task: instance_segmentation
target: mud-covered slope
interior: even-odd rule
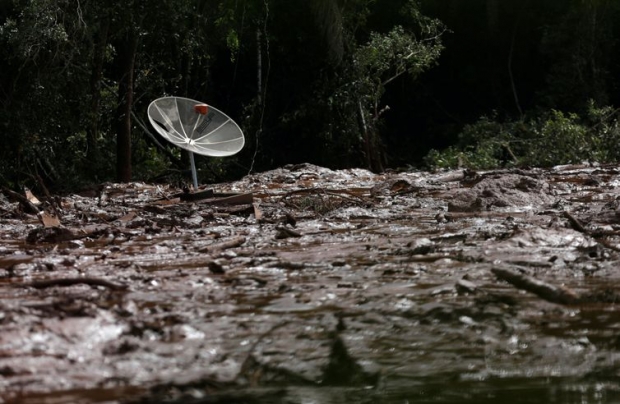
[[[373,174],[364,170],[335,171],[311,165],[299,165],[248,176],[236,182],[209,186],[214,192],[189,196],[167,186],[140,184],[106,184],[90,193],[49,199],[36,206],[7,192],[0,201],[0,402],[46,403],[67,402],[258,402],[262,403],[545,402],[611,402],[620,392],[620,312],[616,303],[620,274],[620,169],[616,167],[560,167],[550,170],[424,172]]]

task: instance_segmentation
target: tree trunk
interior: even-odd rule
[[[105,50],[108,42],[109,22],[109,18],[105,17],[101,22],[100,30],[98,33],[93,48],[93,55],[91,76],[90,83],[90,93],[91,99],[89,115],[89,125],[87,129],[87,161],[96,165],[100,159],[100,154],[98,148],[97,141],[99,134],[99,123],[101,96],[101,85],[103,74],[103,70]]]
[[[385,159],[379,136],[376,130],[376,119],[370,122],[366,122],[365,114],[361,103],[358,99],[358,119],[360,124],[363,153],[366,165],[369,170],[377,173],[384,171],[384,167],[383,162]]]
[[[131,30],[127,35],[126,40],[119,48],[119,57],[122,76],[119,82],[118,94],[119,100],[117,114],[117,178],[119,182],[129,182],[132,176],[131,157],[131,129],[132,125],[131,112],[133,106],[134,88],[134,70],[137,47],[137,34]]]
[[[257,28],[256,34],[257,50],[257,102],[260,107],[262,104],[262,96],[263,92],[262,79],[263,72],[262,65],[262,54],[261,33],[260,28]]]

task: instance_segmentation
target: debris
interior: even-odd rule
[[[472,294],[476,293],[478,288],[476,284],[472,282],[462,279],[461,279],[456,282],[455,287],[458,293],[461,294]]]
[[[254,201],[252,193],[246,193],[244,194],[213,194],[213,198],[200,200],[200,204],[219,205],[251,205]]]
[[[111,282],[104,279],[84,277],[82,278],[64,278],[40,280],[27,283],[22,283],[17,286],[30,287],[37,289],[43,289],[53,287],[67,287],[82,284],[93,286],[98,286],[105,287],[112,290],[124,290],[128,288],[128,285]]]
[[[242,236],[238,236],[226,241],[216,243],[200,248],[197,252],[206,253],[213,253],[222,250],[231,248],[238,247],[244,244],[246,240],[246,238]]]
[[[136,218],[137,214],[135,211],[133,211],[117,219],[120,222],[128,222]]]
[[[277,232],[276,235],[276,239],[281,239],[290,238],[292,237],[297,238],[302,237],[302,234],[292,229],[283,226],[280,226],[276,227]]]
[[[290,225],[293,227],[295,227],[297,222],[296,218],[291,214],[288,211],[285,215],[285,219],[284,221],[285,223]]]
[[[507,282],[520,289],[528,291],[535,294],[543,299],[553,303],[566,304],[578,304],[581,300],[579,296],[569,289],[552,285],[536,279],[532,277],[511,269],[497,266],[494,266],[491,270],[498,278]]]
[[[25,198],[26,196],[27,200],[35,206],[37,206],[37,207],[41,205],[41,203],[37,197],[32,193],[30,189],[25,187],[24,190]]]
[[[254,216],[256,220],[260,222],[263,218],[263,214],[259,207],[259,204],[256,202],[252,203],[252,204],[254,211]]]
[[[225,272],[223,265],[218,262],[214,261],[212,261],[208,263],[208,267],[211,273],[216,274],[224,274]]]
[[[573,229],[585,234],[589,234],[588,230],[587,230],[579,220],[569,212],[567,211],[563,211],[563,215],[568,219],[570,224]]]
[[[2,187],[2,191],[10,198],[17,200],[25,208],[23,209],[29,213],[36,214],[40,213],[39,212],[39,208],[26,197],[20,194],[5,187]]]
[[[61,224],[59,218],[55,214],[51,214],[45,211],[41,211],[38,215],[39,219],[44,227],[59,227]]]
[[[69,229],[64,227],[58,226],[53,227],[49,227],[37,228],[28,233],[26,240],[29,243],[33,244],[39,242],[55,243],[73,240],[79,238],[84,237],[75,234]]]
[[[542,386],[537,395],[549,387],[549,377],[583,386],[581,399],[593,401],[610,392],[608,375],[616,370],[617,327],[620,235],[616,186],[620,173],[616,167],[590,167],[491,171],[476,173],[385,172],[377,175],[363,169],[331,170],[305,165],[247,175],[238,181],[216,185],[212,193],[195,193],[196,200],[182,200],[178,188],[133,183],[101,185],[102,204],[97,195],[63,195],[56,224],[47,194],[38,217],[25,213],[29,208],[17,198],[0,198],[0,401],[41,402],[156,402],[199,402],[260,401],[260,392],[278,392],[270,401],[375,402],[414,396],[422,390],[430,401],[442,402],[462,395],[463,383],[445,384],[446,376],[456,375],[466,383],[500,376],[507,391],[527,391],[522,386]],[[501,389],[482,383],[472,402],[490,392],[498,402]],[[563,211],[569,212],[589,233],[572,230]],[[596,188],[583,186],[594,171],[601,182]],[[462,206],[457,199],[467,190],[473,192]],[[459,212],[447,212],[451,202]]]
[[[192,193],[188,191],[181,194],[177,194],[178,197],[183,201],[196,201],[211,198],[215,197],[214,196],[214,191],[211,189],[206,190]]]

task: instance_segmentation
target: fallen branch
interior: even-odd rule
[[[207,205],[251,205],[254,201],[252,192],[241,194],[225,194],[211,193],[211,196],[206,196],[197,198],[192,198],[191,195],[193,194],[188,194],[184,198],[182,195],[181,200],[192,201],[200,201],[199,203]],[[208,192],[204,194],[208,195]]]
[[[200,248],[197,252],[206,253],[212,253],[221,250],[238,247],[245,243],[246,237],[240,236],[222,242],[216,243]]]
[[[15,199],[25,207],[29,212],[34,214],[38,214],[40,210],[30,201],[24,196],[20,194],[5,187],[2,187],[2,191],[11,198]]]
[[[585,234],[589,234],[589,232],[582,224],[579,220],[570,213],[567,211],[563,211],[563,215],[568,219],[570,223],[572,228],[575,230]]]
[[[352,192],[347,190],[339,190],[320,188],[308,188],[290,191],[285,194],[281,197],[282,200],[287,199],[294,195],[303,194],[318,195],[320,194],[333,196],[348,200],[355,203],[365,203],[364,199]]]
[[[297,238],[302,237],[302,234],[297,231],[288,228],[283,226],[280,226],[276,227],[276,231],[277,229],[276,239],[282,239],[286,238],[293,237]]]
[[[58,219],[59,219],[63,218],[60,212],[60,207],[59,205],[57,209],[57,204],[55,199],[52,196],[46,186],[43,179],[39,174],[38,171],[35,171],[35,178],[39,184],[43,191],[46,196],[47,200],[51,207],[53,211],[53,212]]]
[[[15,286],[30,287],[37,289],[43,289],[56,286],[65,287],[81,284],[92,286],[100,286],[108,288],[112,290],[124,290],[128,288],[128,285],[115,283],[99,278],[59,278],[57,279],[50,279],[35,281],[28,283],[20,284]]]
[[[490,270],[500,279],[505,281],[518,288],[532,293],[543,299],[553,303],[566,304],[578,304],[583,300],[572,291],[563,287],[557,287],[511,269],[496,266]]]

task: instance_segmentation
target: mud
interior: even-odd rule
[[[0,403],[141,403],[154,402],[187,403],[498,403],[602,403],[620,400],[620,311],[615,299],[620,281],[620,168],[613,166],[563,166],[548,170],[413,172],[374,174],[360,169],[337,171],[305,164],[247,176],[239,181],[208,186],[215,191],[208,199],[187,200],[178,188],[147,184],[105,184],[84,194],[42,199],[37,216],[27,202],[0,198]],[[530,281],[576,297],[557,303],[543,292],[527,289]],[[494,276],[493,267],[524,278],[526,286],[513,285]]]

